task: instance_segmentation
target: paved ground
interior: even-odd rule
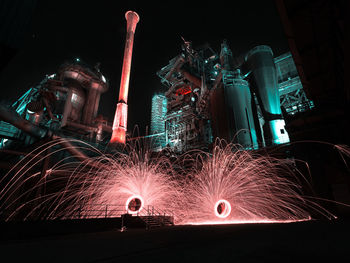
[[[0,252],[2,258],[1,262],[141,262],[269,262],[350,262],[350,221],[317,221],[283,224],[255,224],[208,226],[179,226],[147,230],[141,229],[129,229],[125,232],[120,232],[116,229],[102,232],[68,234],[12,240],[0,240]]]

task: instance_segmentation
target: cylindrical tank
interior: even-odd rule
[[[273,53],[270,47],[263,45],[254,48],[247,53],[245,57],[245,66],[251,69],[250,80],[254,90],[257,93],[260,105],[262,109],[265,121],[264,132],[266,143],[267,145],[278,144],[289,141],[287,133],[284,127],[284,121],[281,112],[280,101],[277,83],[277,77],[276,70],[273,58]]]
[[[236,78],[231,78],[224,82],[224,86],[225,100],[228,117],[230,138],[230,141],[236,142],[241,145],[245,148],[257,148],[258,146],[256,133],[251,105],[252,105],[251,99],[252,99],[250,91],[248,82],[242,79]]]
[[[69,120],[77,122],[79,122],[81,117],[82,111],[83,106],[84,108],[85,102],[85,95],[84,91],[80,88],[72,86],[71,88],[70,86],[71,92],[71,97],[70,101],[71,105],[69,115]]]
[[[79,100],[78,104],[80,104],[81,99],[85,99],[84,107],[82,110],[82,123],[88,125],[92,125],[94,120],[97,116],[99,104],[101,94],[108,90],[108,84],[102,76],[103,75],[99,76],[100,73],[94,72],[90,69],[79,64],[67,64],[69,65],[64,65],[60,71],[60,78],[69,82],[73,80],[72,84],[73,86],[77,83],[86,90],[87,95],[84,98],[78,94]],[[73,105],[75,96],[73,91],[72,98]],[[77,107],[81,110],[80,105]]]
[[[105,92],[106,90],[104,86],[99,82],[92,82],[87,92],[87,97],[85,105],[83,112],[82,121],[84,124],[91,125],[97,116],[99,105],[101,93]]]

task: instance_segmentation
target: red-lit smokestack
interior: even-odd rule
[[[134,36],[136,26],[139,20],[139,17],[137,13],[133,11],[127,11],[125,15],[127,22],[127,30],[125,48],[120,87],[119,98],[114,118],[112,135],[110,143],[121,143],[125,144],[126,137],[127,121],[127,102],[129,83],[132,55]]]

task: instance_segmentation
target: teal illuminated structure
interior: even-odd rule
[[[150,132],[152,137],[150,138],[152,138],[151,143],[152,141],[152,148],[156,150],[165,147],[166,142],[165,131],[165,119],[167,111],[167,100],[165,96],[160,94],[155,94],[152,98],[151,122]]]
[[[313,108],[312,102],[307,100],[296,72],[294,63],[289,53],[274,58],[271,48],[265,45],[257,46],[241,56],[234,57],[227,42],[223,41],[219,55],[207,45],[199,49],[194,49],[191,42],[183,39],[182,53],[169,61],[169,64],[162,68],[157,74],[160,78],[163,85],[167,87],[165,93],[168,103],[165,121],[165,134],[166,144],[176,151],[182,152],[190,149],[209,148],[215,137],[239,144],[246,149],[256,149],[260,147],[271,146],[289,142],[289,137],[285,127],[284,115]]]
[[[273,59],[275,63],[277,73],[279,94],[281,103],[281,107],[284,109],[286,114],[293,115],[299,112],[303,112],[314,108],[314,102],[308,99],[303,89],[296,67],[294,61],[290,52],[287,52]]]
[[[258,148],[257,136],[252,111],[252,97],[251,95],[248,81],[244,80],[239,69],[232,71],[232,53],[226,41],[222,42],[220,58],[222,66],[222,80],[224,88],[224,92],[229,132],[229,138],[231,142],[235,140],[246,149]]]
[[[112,129],[102,115],[98,115],[98,111],[101,94],[108,90],[109,83],[99,70],[98,66],[92,67],[75,58],[74,60],[61,65],[56,73],[51,75],[47,75],[37,86],[31,88],[12,105],[8,105],[0,104],[0,148],[13,148],[19,145],[25,147],[44,138],[46,139],[58,137],[72,137],[96,143],[101,143],[106,137],[106,133],[111,133]]]
[[[17,128],[9,123],[4,121],[0,121],[0,148],[3,148],[10,141],[19,139],[21,135],[21,130]],[[21,96],[18,100],[11,105],[11,107],[15,110],[17,114],[21,116],[25,115],[26,111],[27,104],[29,103],[32,96],[33,95],[39,91],[35,88],[30,88],[26,93]]]
[[[290,142],[287,132],[284,127],[285,123],[282,114],[278,90],[276,69],[273,57],[273,53],[270,47],[263,45],[254,48],[247,53],[245,57],[245,65],[251,72],[248,77],[248,79],[252,86],[252,90],[257,96],[264,120],[263,128],[264,140],[267,145],[273,145]]]

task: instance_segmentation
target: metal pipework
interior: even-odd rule
[[[247,53],[245,59],[245,65],[251,70],[250,79],[255,89],[258,94],[263,112],[265,123],[264,128],[265,138],[268,144],[277,144],[281,143],[281,138],[284,137],[284,143],[289,139],[284,128],[284,122],[281,113],[280,99],[277,84],[277,77],[276,70],[273,58],[273,53],[270,47],[262,45],[254,48]]]
[[[32,136],[37,138],[41,138],[45,137],[48,133],[48,129],[42,128],[24,119],[20,116],[18,114],[16,111],[10,108],[5,107],[5,106],[0,104],[0,120],[7,122],[11,124],[17,128]]]
[[[184,77],[186,79],[194,84],[195,86],[200,87],[201,87],[201,79],[194,76],[188,72],[184,70],[180,70]]]
[[[126,137],[127,123],[127,103],[129,84],[132,55],[134,36],[136,26],[139,20],[139,16],[136,12],[132,11],[127,11],[125,15],[127,22],[127,30],[125,47],[124,51],[124,55],[122,71],[119,94],[119,98],[114,118],[113,127],[112,126],[113,131],[110,143],[121,143],[125,144]]]
[[[73,92],[73,97],[67,99],[72,100],[75,105],[78,101],[74,102],[74,100],[84,100],[82,103],[84,106],[82,114],[82,123],[89,125],[93,124],[93,120],[96,118],[99,106],[100,98],[101,94],[107,91],[108,87],[108,83],[96,73],[87,68],[77,64],[71,64],[63,67],[60,71],[60,76],[62,80],[66,79],[73,80],[79,83],[83,88],[87,90],[87,95],[85,98],[76,92]]]

